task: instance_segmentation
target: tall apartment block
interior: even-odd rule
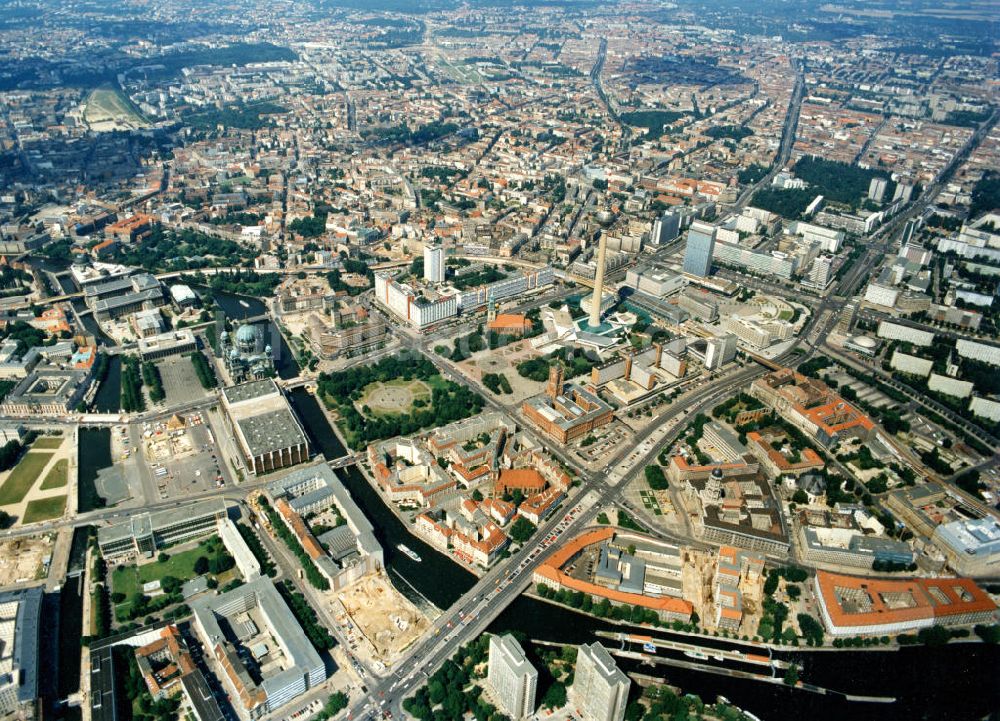
[[[503,636],[493,635],[490,639],[487,682],[497,703],[507,715],[516,720],[528,717],[534,712],[538,675],[537,671],[527,659],[522,648],[513,636],[508,634]]]
[[[581,715],[583,721],[623,721],[625,713],[630,685],[630,681],[618,667],[608,651],[598,642],[587,645],[580,645],[578,652],[574,680],[569,693],[569,699]]]
[[[425,246],[423,254],[424,262],[423,276],[426,281],[438,283],[444,282],[445,278],[445,261],[443,248],[439,246]]]

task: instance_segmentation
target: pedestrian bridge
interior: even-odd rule
[[[342,457],[334,460],[328,461],[328,464],[331,468],[336,469],[344,468],[358,463],[361,459],[361,453]]]

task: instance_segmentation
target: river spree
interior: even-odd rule
[[[354,500],[374,525],[376,535],[384,551],[386,567],[395,586],[408,597],[413,598],[415,592],[422,598],[441,609],[447,608],[476,582],[475,576],[409,532],[403,523],[385,504],[355,466],[336,471],[348,488]],[[331,428],[316,398],[300,387],[291,393],[291,401],[310,437],[310,441],[328,460],[343,457],[347,452]],[[421,557],[421,562],[414,561],[396,548],[402,542]]]
[[[895,704],[851,702],[839,695],[821,695],[787,687],[663,665],[651,666],[623,658],[618,661],[624,669],[660,678],[711,703],[719,695],[766,721],[818,721],[914,719],[966,721],[981,718],[1000,707],[1000,688],[994,679],[1000,664],[1000,647],[965,643],[934,648],[912,647],[889,651],[799,651],[780,654],[802,666],[802,680],[840,693],[897,698]],[[338,472],[361,509],[372,522],[386,554],[386,563],[392,583],[409,596],[415,591],[439,608],[447,608],[476,582],[472,574],[410,533],[354,466]],[[596,635],[598,631],[619,631],[623,627],[522,595],[505,610],[490,627],[492,632],[519,631],[531,639],[579,644],[599,640],[606,645],[614,642]],[[314,445],[328,459],[340,458],[347,453],[331,428],[316,398],[301,388],[292,393],[292,402]],[[637,632],[691,642],[692,638],[641,627]],[[414,562],[396,549],[401,542],[420,554],[422,562]],[[711,645],[726,643],[711,638]]]

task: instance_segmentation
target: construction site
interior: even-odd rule
[[[44,535],[11,539],[0,542],[0,587],[4,587],[44,579],[47,575],[52,556],[54,544],[54,536],[49,534]]]
[[[381,575],[367,577],[341,591],[334,605],[334,614],[338,622],[345,631],[351,651],[363,657],[368,656],[376,667],[389,667],[406,649],[426,632],[430,625],[428,620],[418,608],[395,589],[385,576]]]

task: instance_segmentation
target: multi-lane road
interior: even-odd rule
[[[555,544],[546,542],[553,536],[574,535],[590,525],[599,510],[613,505],[620,499],[631,476],[652,460],[665,445],[672,443],[687,425],[682,421],[716,404],[754,377],[765,372],[762,368],[751,366],[740,370],[692,395],[688,403],[675,402],[659,418],[657,424],[647,428],[610,460],[608,467],[619,470],[609,478],[605,473],[581,473],[582,489],[572,504],[541,524],[534,537],[536,543],[525,546],[481,577],[478,582],[435,621],[431,634],[413,648],[391,670],[390,675],[378,682],[369,684],[369,693],[350,708],[352,719],[375,711],[399,714],[402,699],[411,692],[462,645],[477,637],[520,594],[530,585],[533,572]],[[670,427],[669,431],[643,453],[635,455],[635,447],[642,447],[645,440],[661,427]],[[469,382],[463,377],[457,377],[449,367],[441,369],[460,382]]]

